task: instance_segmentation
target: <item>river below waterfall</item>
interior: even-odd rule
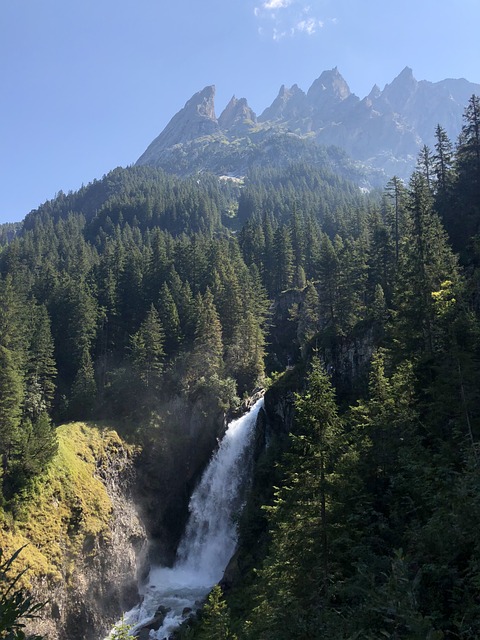
[[[229,424],[225,434],[191,497],[189,507],[189,519],[177,553],[177,558],[173,567],[152,567],[147,581],[142,590],[143,599],[141,604],[125,614],[125,622],[133,625],[132,634],[152,622],[160,608],[167,612],[160,629],[150,631],[148,639],[164,640],[169,638],[169,634],[193,611],[197,609],[213,586],[221,580],[225,569],[235,550],[237,542],[236,520],[243,504],[252,465],[252,442],[256,420],[263,403],[260,398],[249,412]]]

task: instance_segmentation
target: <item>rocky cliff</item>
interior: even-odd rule
[[[174,117],[139,159],[137,163],[159,166],[169,171],[185,174],[202,170],[239,175],[260,161],[278,163],[282,159],[286,163],[296,158],[299,141],[307,141],[311,144],[340,146],[364,169],[371,183],[379,182],[378,171],[385,177],[396,174],[407,179],[414,167],[418,153],[423,144],[434,146],[434,128],[440,123],[452,140],[456,139],[462,124],[462,115],[469,96],[480,93],[480,86],[463,79],[449,79],[434,83],[425,80],[417,81],[408,66],[382,90],[376,84],[368,95],[362,99],[353,94],[337,68],[323,72],[313,83],[306,93],[295,84],[290,88],[282,86],[273,103],[257,118],[245,100],[233,97],[217,121],[214,100],[215,88],[211,86],[194,95]],[[264,153],[265,140],[274,136],[282,138],[280,157],[271,157]],[[305,160],[311,161],[311,150],[307,145],[304,149]],[[328,161],[324,154],[322,162]]]
[[[150,145],[138,161],[138,164],[157,164],[163,152],[176,145],[183,144],[196,139],[216,133],[219,127],[215,112],[214,102],[215,86],[207,86],[201,91],[195,94],[185,105],[183,109],[176,114],[162,132]]]
[[[0,531],[0,543],[6,554],[26,544],[16,563],[17,569],[30,568],[25,575],[25,585],[38,602],[47,601],[39,619],[31,622],[27,631],[45,635],[48,640],[98,640],[108,631],[124,610],[131,608],[138,598],[136,575],[146,549],[146,532],[138,516],[132,496],[135,450],[124,443],[116,432],[76,423],[59,427],[59,451],[45,477],[38,482],[29,499],[18,506],[15,521],[3,514],[3,525]]]

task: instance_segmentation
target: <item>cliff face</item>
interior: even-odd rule
[[[375,343],[374,336],[382,328],[371,320],[359,323],[347,333],[332,327],[328,318],[318,316],[316,330],[308,340],[301,325],[305,322],[305,300],[308,288],[285,290],[277,296],[271,308],[270,326],[272,330],[268,337],[270,348],[268,367],[284,374],[281,381],[266,393],[265,406],[271,408],[271,416],[277,413],[282,414],[282,409],[274,408],[275,403],[281,403],[285,400],[282,396],[284,388],[298,391],[298,381],[304,376],[308,361],[313,350],[317,352],[332,377],[332,381],[342,395],[363,387],[368,375],[369,367]],[[320,298],[323,294],[317,283],[316,287]],[[273,392],[275,401],[269,400]]]
[[[131,492],[134,481],[134,460],[136,452],[122,441],[114,431],[98,429],[77,423],[59,428],[59,450],[53,464],[29,501],[22,506],[22,516],[14,525],[0,531],[0,543],[7,552],[27,544],[16,563],[18,570],[29,566],[26,585],[36,601],[47,601],[39,619],[29,624],[28,632],[42,634],[50,640],[97,640],[107,633],[120,616],[137,601],[136,575],[146,548],[146,532],[137,515]]]
[[[70,561],[74,564],[68,583],[59,585],[48,592],[49,600],[43,621],[32,624],[32,632],[42,633],[50,640],[97,640],[107,633],[125,610],[130,609],[138,600],[136,575],[146,549],[146,537],[144,528],[137,515],[136,510],[124,486],[126,469],[112,468],[112,475],[104,482],[112,504],[112,511],[108,532],[97,537],[91,536],[85,538],[81,553]],[[34,582],[34,592],[38,600],[45,596],[45,579]]]
[[[221,175],[227,173],[240,176],[257,163],[256,149],[262,155],[264,137],[282,137],[282,156],[288,161],[295,161],[295,145],[302,141],[326,146],[333,145],[341,148],[362,167],[371,183],[376,183],[380,171],[382,178],[395,174],[407,179],[415,166],[417,155],[424,143],[433,148],[435,127],[440,123],[451,139],[456,139],[462,124],[462,115],[470,95],[479,93],[480,86],[462,79],[449,79],[434,83],[425,80],[417,81],[408,66],[382,90],[377,86],[362,100],[353,93],[337,68],[325,71],[316,79],[306,93],[296,85],[289,88],[283,85],[273,103],[257,118],[244,99],[237,100],[234,96],[217,121],[215,114],[214,87],[207,87],[193,96],[175,116],[139,159],[136,163],[161,167],[173,173],[190,174],[205,169]],[[309,147],[303,149],[304,160],[309,161]],[[265,157],[262,164],[271,163],[272,158]]]
[[[167,404],[163,406],[162,432],[142,452],[137,459],[137,475],[135,489],[136,500],[151,543],[149,547],[149,558],[155,564],[170,565],[174,560],[177,546],[183,533],[188,516],[188,505],[190,496],[225,428],[225,412],[219,409],[217,399],[204,392],[198,398],[189,400],[185,397],[172,396]]]
[[[195,94],[173,118],[161,133],[150,145],[138,161],[139,164],[155,164],[166,149],[179,144],[184,144],[195,139],[214,134],[218,129],[218,124],[215,114],[214,102],[215,86],[207,86],[201,91]]]

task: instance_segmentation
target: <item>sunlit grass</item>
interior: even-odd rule
[[[132,453],[132,448],[125,444],[115,431],[79,423],[71,423],[57,428],[59,448],[56,455],[46,472],[36,480],[15,508],[14,515],[0,510],[0,545],[7,556],[20,547],[27,544],[17,562],[19,570],[28,567],[36,576],[44,576],[51,581],[69,580],[74,559],[86,543],[100,537],[107,541],[109,536],[109,522],[112,511],[112,504],[104,485],[100,479],[101,472],[107,470],[109,461],[127,450]],[[95,554],[96,546],[90,544],[88,553]],[[24,582],[28,586],[28,573]]]

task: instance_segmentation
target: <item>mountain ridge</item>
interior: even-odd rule
[[[375,84],[369,94],[362,99],[353,93],[337,67],[323,71],[305,93],[296,83],[290,87],[282,85],[272,103],[257,117],[245,98],[232,97],[217,119],[215,108],[215,85],[210,85],[193,95],[174,116],[138,159],[136,164],[160,167],[170,172],[186,175],[202,170],[240,175],[250,167],[253,147],[261,149],[268,136],[283,136],[285,162],[289,160],[288,146],[293,137],[323,146],[336,146],[346,151],[354,163],[389,178],[394,173],[406,179],[413,170],[418,153],[423,145],[433,146],[435,126],[439,123],[454,140],[461,129],[463,111],[469,96],[480,93],[480,85],[465,80],[450,78],[436,82],[415,79],[411,66],[406,66],[393,80],[381,89]]]

